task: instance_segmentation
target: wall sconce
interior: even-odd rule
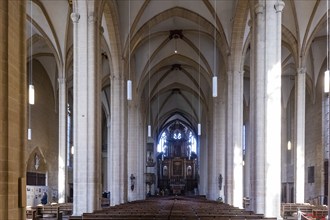
[[[131,190],[134,191],[135,181],[136,178],[132,173],[130,177],[131,185]]]

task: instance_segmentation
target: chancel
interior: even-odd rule
[[[0,0],[0,219],[33,219],[46,217],[80,219],[114,218],[129,219],[184,219],[233,219],[278,219],[302,216],[320,219],[328,215],[330,134],[329,57],[329,0],[175,0]],[[47,194],[47,204],[40,204],[43,193]]]
[[[197,181],[198,173],[197,171],[198,163],[196,151],[196,139],[192,129],[190,129],[178,120],[176,120],[166,127],[161,134],[161,141],[158,147],[160,151],[157,159],[158,163],[157,175],[159,190],[169,195],[194,195],[198,187]]]

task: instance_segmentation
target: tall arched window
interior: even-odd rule
[[[197,143],[196,136],[192,129],[189,127],[180,122],[176,121],[175,121],[165,128],[159,136],[160,137],[158,141],[157,150],[158,153],[162,153],[161,152],[165,153],[167,146],[167,140],[172,139],[177,140],[186,139],[187,143],[187,146],[190,148],[190,152],[194,152],[196,155],[197,147]],[[175,123],[176,125],[175,129],[173,129]],[[177,125],[180,124],[180,126]]]
[[[73,145],[72,147],[73,141],[73,137],[72,130],[73,126],[72,113],[72,107],[69,105],[71,104],[67,104],[67,165],[68,167],[72,167],[73,165]]]

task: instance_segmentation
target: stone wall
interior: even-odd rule
[[[25,48],[25,1],[7,1],[0,1],[0,101],[1,105],[0,112],[0,219],[25,219],[25,211],[24,207],[25,193],[24,187],[20,183],[24,182],[25,173],[24,166],[24,151],[26,143],[26,116],[25,118],[27,100],[26,73],[25,61],[26,57]]]
[[[320,80],[317,86],[315,100],[313,103],[313,98],[310,93],[306,91],[306,116],[305,127],[306,131],[305,144],[305,192],[305,201],[323,194],[324,183],[323,182],[323,165],[324,161],[323,154],[322,131],[322,85],[320,84],[321,80]],[[308,183],[308,167],[312,167],[310,166],[314,166],[314,183]]]
[[[36,148],[39,148],[40,152],[44,158],[47,172],[47,184],[49,187],[49,192],[50,194],[53,188],[57,190],[58,180],[58,116],[53,90],[50,79],[42,65],[38,61],[34,60],[33,65],[33,82],[35,90],[35,104],[30,106],[31,108],[31,118],[32,140],[28,141],[25,157],[27,161]]]

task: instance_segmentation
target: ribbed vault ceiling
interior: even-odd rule
[[[103,35],[101,40],[102,64],[102,78],[103,85],[109,84],[109,75],[112,75],[118,60],[122,59],[131,61],[131,77],[141,103],[145,107],[146,115],[151,115],[151,122],[155,127],[163,125],[167,121],[182,117],[194,126],[201,120],[206,121],[212,104],[211,89],[211,79],[214,74],[218,76],[220,82],[226,80],[227,70],[231,68],[227,58],[236,50],[243,51],[245,59],[241,63],[248,80],[251,53],[248,46],[251,36],[249,23],[251,10],[255,3],[247,0],[168,0],[164,1],[152,0],[105,0],[102,6],[104,13],[102,20]],[[326,7],[326,1],[312,0],[307,1],[295,0],[285,0],[282,24],[283,34],[282,55],[283,81],[282,98],[285,105],[294,86],[294,82],[288,76],[296,75],[298,67],[303,66],[307,68],[308,80],[307,87],[311,98],[315,96],[315,87],[321,71],[325,68],[324,64],[326,53],[324,46],[326,31],[325,21]],[[63,73],[72,74],[72,71],[60,71],[72,68],[72,24],[70,16],[72,8],[70,1],[64,0],[59,1],[51,0],[33,0],[32,6],[27,0],[27,39],[29,44],[31,35],[33,37],[33,54],[42,64],[47,72],[56,92],[56,82],[59,74]],[[121,72],[128,78],[127,68],[119,67]],[[248,90],[244,89],[245,100],[248,105]],[[72,75],[66,77],[72,80]],[[225,91],[223,87],[218,92]]]

